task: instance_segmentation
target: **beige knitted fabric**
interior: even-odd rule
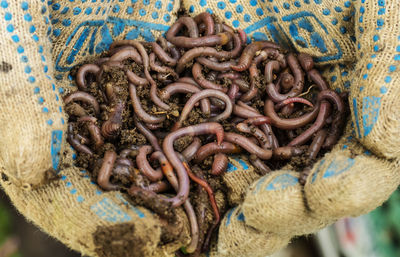
[[[153,40],[173,23],[178,9],[183,6],[193,16],[204,11],[212,12],[228,24],[246,31],[249,40],[272,40],[293,50],[311,54],[331,87],[339,91],[348,91],[351,114],[345,133],[336,147],[315,164],[304,188],[298,184],[299,173],[285,169],[260,177],[244,158],[232,157],[223,179],[229,190],[228,202],[236,207],[227,212],[221,223],[217,241],[213,245],[210,256],[266,256],[287,244],[293,236],[312,233],[342,217],[360,215],[377,207],[397,188],[400,178],[398,174],[400,151],[399,77],[400,61],[400,8],[397,1],[380,0],[340,1],[316,0],[192,0],[175,1],[147,0],[32,0],[28,1],[0,0],[0,49],[2,53],[0,64],[1,97],[0,134],[0,164],[2,175],[0,183],[19,211],[42,229],[71,248],[90,256],[173,256],[173,252],[191,241],[186,217],[181,209],[176,210],[181,232],[178,239],[165,245],[159,244],[163,232],[156,217],[144,208],[131,205],[122,193],[104,193],[91,181],[87,173],[73,166],[74,153],[65,141],[65,128],[66,124],[61,95],[76,88],[69,72],[74,66],[88,61],[107,49],[114,39],[138,39]],[[54,169],[59,175],[54,179]]]

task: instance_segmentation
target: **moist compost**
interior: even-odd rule
[[[343,130],[347,113],[346,95],[331,90],[325,80],[315,68],[312,57],[305,54],[290,53],[273,42],[259,41],[246,44],[247,36],[243,30],[235,30],[208,13],[202,13],[192,18],[180,10],[180,17],[163,37],[158,38],[156,42],[143,42],[132,40],[123,40],[112,43],[109,50],[98,59],[73,69],[70,74],[75,76],[78,90],[67,95],[64,99],[69,117],[67,140],[78,153],[75,165],[89,170],[92,177],[104,191],[119,190],[128,194],[134,204],[144,206],[159,215],[162,229],[161,245],[177,239],[182,228],[176,216],[176,208],[182,206],[187,214],[191,230],[191,242],[183,247],[185,253],[197,255],[208,250],[211,238],[215,237],[220,218],[229,207],[224,200],[217,206],[215,192],[222,192],[226,200],[228,191],[221,177],[228,165],[228,155],[246,155],[258,173],[263,175],[285,166],[303,173],[300,181],[304,183],[311,166],[321,156],[335,145]],[[113,227],[99,227],[94,234],[99,256],[142,256],[146,238],[135,236],[135,228],[131,225],[117,225]]]

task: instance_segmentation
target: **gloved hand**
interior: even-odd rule
[[[246,161],[233,158],[224,179],[230,190],[229,201],[237,206],[226,214],[219,229],[218,242],[211,252],[210,256],[264,256],[272,253],[287,244],[293,236],[311,233],[345,216],[355,216],[368,212],[381,204],[398,186],[400,178],[398,174],[400,145],[397,135],[400,125],[397,98],[400,88],[395,86],[399,81],[400,35],[395,26],[400,20],[400,9],[394,1],[327,1],[319,0],[213,1],[201,0],[197,2],[183,0],[182,5],[193,15],[206,10],[213,12],[235,28],[242,28],[253,39],[269,39],[298,51],[312,55],[333,89],[350,92],[351,119],[338,145],[313,166],[304,188],[298,183],[299,173],[283,169],[260,178]],[[142,37],[147,40],[153,40],[173,23],[180,3],[171,1],[121,0],[112,2],[103,0],[78,1],[22,1],[0,0],[0,11],[3,60],[0,64],[2,105],[0,159],[3,174],[1,184],[19,211],[44,230],[70,247],[90,256],[159,256],[170,254],[189,241],[185,215],[178,213],[183,225],[181,237],[172,243],[156,248],[162,231],[154,215],[144,208],[131,206],[118,192],[104,193],[91,183],[85,171],[80,171],[72,165],[74,154],[64,140],[65,120],[59,93],[75,88],[68,74],[72,67],[107,49],[114,39],[133,39]],[[59,169],[60,179],[49,182],[53,169]],[[58,167],[61,154],[64,160],[62,167]]]

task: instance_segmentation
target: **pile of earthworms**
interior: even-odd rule
[[[220,222],[220,215],[213,192],[206,178],[219,176],[226,171],[228,163],[228,154],[244,154],[260,174],[267,174],[276,163],[288,163],[293,158],[301,156],[309,160],[315,160],[321,148],[331,149],[340,137],[346,118],[345,96],[330,90],[327,83],[314,67],[313,60],[309,55],[288,53],[274,42],[259,41],[246,44],[247,36],[242,30],[235,31],[230,27],[216,20],[208,13],[202,13],[194,17],[181,17],[170,28],[164,37],[158,38],[156,42],[143,42],[132,40],[123,40],[112,43],[108,52],[93,63],[83,65],[76,71],[76,83],[79,90],[67,95],[64,99],[69,115],[68,141],[81,157],[87,159],[99,186],[104,190],[125,190],[134,198],[153,203],[149,208],[164,217],[176,207],[183,206],[190,223],[191,233],[191,243],[185,248],[188,253],[204,251],[208,248],[211,236]],[[204,188],[208,194],[215,220],[207,232],[199,231],[198,218],[190,201],[191,180]],[[174,149],[174,143],[184,136],[191,136],[191,142],[181,151]],[[141,135],[144,140],[138,143],[124,139],[127,133]],[[213,160],[209,171],[199,172],[199,168],[207,158]],[[192,116],[201,113],[198,120],[189,121]]]

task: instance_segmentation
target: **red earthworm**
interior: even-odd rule
[[[295,118],[284,119],[279,117],[277,114],[274,109],[274,104],[272,100],[268,99],[267,99],[264,106],[264,111],[266,116],[270,117],[272,121],[272,125],[282,129],[289,130],[299,128],[304,126],[314,120],[320,111],[320,104],[317,104],[312,111],[302,116]]]
[[[198,137],[196,137],[192,140],[194,141],[182,151],[182,154],[187,161],[190,162],[193,158],[198,150],[201,146],[202,142],[201,141]]]
[[[293,87],[295,83],[295,81],[294,76],[287,72],[282,72],[280,76],[281,77],[279,85],[277,82],[276,84],[282,87],[283,90],[287,91]]]
[[[307,167],[300,173],[299,179],[299,183],[304,186],[306,184],[307,180],[308,177],[311,172],[311,168]]]
[[[224,31],[223,26],[223,24],[218,22],[215,24],[215,33],[219,33]],[[232,31],[226,31],[229,32],[234,33],[233,28]]]
[[[85,145],[90,144],[91,140],[90,139],[86,137],[81,135],[82,134],[76,134],[75,137],[78,141],[79,140],[80,143]]]
[[[259,111],[256,109],[246,104],[242,101],[237,101],[237,104],[249,110],[250,111],[254,112],[258,114],[259,114]]]
[[[67,104],[74,101],[80,101],[85,102],[89,104],[93,107],[94,111],[97,116],[100,112],[100,108],[96,98],[89,94],[85,92],[81,91],[74,91],[76,92],[72,93],[64,98],[64,104]]]
[[[325,148],[329,148],[333,146],[337,141],[339,137],[340,133],[340,132],[345,123],[345,111],[346,111],[344,103],[341,97],[334,91],[328,90],[324,90],[319,93],[318,98],[319,99],[325,99],[329,101],[335,105],[337,110],[337,113],[335,114],[331,124],[331,129],[330,127],[329,133],[326,139],[323,147]]]
[[[298,58],[299,62],[303,69],[307,72],[313,69],[314,63],[313,58],[309,55],[304,53],[300,53],[298,56]]]
[[[178,45],[173,42],[174,40],[171,41],[170,39],[175,37],[183,26],[186,26],[190,38],[198,38],[199,36],[198,27],[196,23],[192,17],[181,17],[170,27],[165,36],[167,40],[168,41],[175,45]]]
[[[118,179],[122,177],[124,177],[131,181],[131,175],[130,171],[129,166],[122,164],[118,164],[116,160],[114,167],[113,168],[112,175],[119,177]]]
[[[179,60],[181,56],[180,52],[177,48],[172,45],[169,48],[171,55],[172,58],[177,61]]]
[[[156,170],[153,169],[148,161],[146,156],[152,152],[153,148],[149,145],[145,145],[140,148],[139,149],[139,153],[136,158],[136,164],[139,169],[151,182],[155,182],[161,180],[163,176],[163,172]]]
[[[159,144],[157,137],[144,125],[140,122],[136,116],[134,116],[134,122],[135,126],[140,132],[142,134],[146,137],[147,141],[151,144],[155,151],[161,151],[161,147]]]
[[[271,170],[264,162],[255,155],[251,154],[249,158],[250,163],[256,168],[257,173],[263,176],[269,173]]]
[[[126,74],[128,81],[135,85],[140,86],[148,85],[149,83],[149,81],[148,80],[137,75],[133,72],[129,70],[126,70]]]
[[[325,121],[327,117],[328,117],[330,113],[331,107],[330,103],[323,100],[320,105],[318,116],[313,125],[303,132],[289,143],[288,146],[296,146],[301,145],[308,141],[312,136],[315,133],[325,125]]]
[[[179,182],[174,173],[173,168],[170,163],[165,156],[161,151],[157,151],[152,154],[151,159],[156,159],[160,162],[162,171],[172,186],[178,194],[182,189],[189,190],[189,183],[188,174],[186,173],[185,166],[182,166],[184,170],[184,174],[187,178],[186,184],[182,184],[181,178],[178,172]],[[183,205],[187,214],[191,228],[191,232],[192,236],[191,242],[186,249],[187,252],[194,252],[197,247],[198,240],[199,234],[198,230],[198,226],[196,218],[195,213],[191,204],[190,203],[189,199],[186,198],[183,203]],[[166,200],[171,202],[171,199]],[[174,202],[172,202],[172,203],[174,207]]]
[[[210,81],[215,81],[217,77],[218,73],[217,71],[209,71],[206,76],[206,79]]]
[[[307,72],[307,73],[310,78],[318,87],[320,91],[327,90],[329,89],[328,85],[324,78],[321,75],[316,69],[312,69]]]
[[[227,32],[234,33],[234,29],[228,25],[224,23],[222,23],[222,25],[223,31]]]
[[[217,79],[221,79],[226,78],[232,80],[238,79],[242,77],[241,76],[240,73],[236,72],[232,72],[232,71],[230,72],[220,73],[217,77]],[[200,59],[199,57],[197,60]],[[203,58],[205,57],[200,57]],[[229,69],[230,71],[230,66]]]
[[[190,77],[182,77],[180,78],[179,78],[177,82],[180,82],[194,85],[198,87],[200,87],[194,79]]]
[[[224,51],[225,53],[223,54],[227,55],[227,59],[235,58],[236,57],[241,53],[242,49],[242,43],[239,35],[237,34],[231,34],[233,35],[232,37],[234,46],[232,50],[228,51]]]
[[[199,47],[191,49],[185,52],[185,53],[179,60],[176,67],[176,71],[177,73],[181,73],[184,69],[187,63],[189,63],[194,59],[200,56],[211,56],[215,57],[219,59],[229,59],[233,58],[240,53],[241,47],[240,40],[236,34],[233,37],[234,40],[239,42],[238,43],[232,51],[219,51],[214,48],[210,47]]]
[[[134,165],[134,164],[130,159],[123,157],[121,157],[117,159],[115,163],[119,165],[124,165],[129,167],[133,167]]]
[[[205,25],[205,31],[204,35],[213,35],[214,33],[214,21],[211,15],[207,12],[203,12],[194,17],[194,21],[198,24],[202,23],[203,24]]]
[[[267,86],[266,90],[269,97],[275,102],[279,102],[291,97],[295,97],[303,91],[304,83],[304,75],[298,62],[296,58],[293,54],[289,54],[287,57],[289,67],[290,67],[294,75],[295,81],[294,85],[290,91],[288,93],[284,94],[280,94],[273,83],[269,83]]]
[[[239,117],[247,119],[247,118],[251,118],[261,116],[260,114],[246,108],[237,104],[236,103],[233,107],[233,109],[232,113]]]
[[[97,119],[91,116],[83,116],[78,119],[78,122],[86,122],[87,128],[89,132],[94,143],[94,145],[95,149],[99,149],[104,143],[100,128],[96,125]]]
[[[163,83],[164,84],[168,84],[174,82],[169,78],[170,74],[168,73],[158,73],[157,72],[156,77],[158,81]]]
[[[131,84],[129,84],[129,93],[131,98],[132,104],[134,110],[136,115],[142,120],[147,123],[155,124],[163,122],[166,118],[166,115],[158,116],[151,115],[145,112],[141,105],[140,100],[137,95],[135,86]]]
[[[117,101],[115,105],[112,106],[112,110],[110,114],[109,115],[109,119],[102,124],[101,131],[102,135],[106,138],[111,138],[116,136],[122,125],[122,114],[125,108],[125,103],[121,101]]]
[[[93,154],[92,150],[88,147],[82,144],[81,143],[79,140],[74,137],[73,130],[73,125],[71,122],[68,126],[67,140],[70,145],[77,151],[82,152],[89,155],[93,155]]]
[[[161,47],[165,52],[169,47],[168,42],[161,34],[157,39],[156,41],[159,42],[159,46],[161,46]]]
[[[238,96],[239,90],[239,86],[237,84],[233,83],[232,83],[227,93],[228,97],[234,102],[235,100]]]
[[[272,151],[270,150],[264,149],[258,146],[253,143],[247,138],[239,134],[228,132],[227,131],[224,135],[224,140],[238,145],[246,150],[251,154],[255,155],[259,158],[263,160],[267,160],[271,158],[272,156]]]
[[[170,75],[176,79],[178,78],[178,74],[170,67],[166,66],[161,66],[156,63],[155,59],[155,55],[154,53],[150,53],[149,58],[149,64],[151,69],[157,72],[162,73],[166,73]]]
[[[202,88],[219,90],[225,93],[229,89],[222,87],[222,86],[210,81],[206,79],[202,73],[202,67],[199,63],[195,63],[192,68],[192,70],[193,76],[195,80]]]
[[[98,65],[94,64],[85,64],[79,68],[76,77],[76,82],[79,89],[80,90],[85,90],[87,89],[86,80],[86,75],[89,73],[95,74],[95,75],[100,71],[100,67]]]
[[[280,70],[280,65],[278,61],[272,60],[265,65],[265,69],[264,74],[266,83],[272,83],[272,82],[274,78],[273,73],[274,71],[277,72]]]
[[[293,112],[294,114],[295,108],[295,107],[294,103],[290,103],[290,104],[283,106],[280,113],[282,113],[280,114],[287,117],[290,116]]]
[[[180,205],[188,198],[189,190],[189,180],[185,168],[177,155],[174,150],[173,145],[174,141],[179,138],[187,135],[192,136],[196,136],[204,134],[216,134],[218,144],[222,144],[221,143],[224,137],[224,130],[222,126],[218,123],[200,123],[202,124],[194,125],[190,126],[179,129],[167,135],[163,142],[163,148],[164,152],[168,159],[171,164],[175,169],[179,179],[179,189],[177,195],[168,200],[172,202],[173,207],[176,207]]]
[[[114,150],[107,150],[104,155],[102,164],[98,174],[97,181],[98,185],[103,189],[107,191],[113,190],[117,190],[119,186],[110,183],[110,176],[111,178],[113,168],[117,155]]]
[[[262,124],[259,126],[266,136],[267,136],[268,140],[271,144],[271,148],[274,149],[279,147],[279,143],[274,133],[270,124]]]
[[[171,188],[170,184],[164,181],[158,181],[153,183],[152,183],[145,187],[143,189],[157,193],[161,193],[166,191],[170,189]]]
[[[255,55],[257,51],[258,51],[264,48],[270,48],[279,49],[280,47],[274,43],[273,42],[265,41],[258,41],[250,44],[245,47],[237,65],[231,66],[232,69],[236,71],[243,71],[249,68],[251,61]]]
[[[327,135],[327,131],[325,129],[321,129],[321,130],[317,132],[312,142],[309,147],[308,152],[309,159],[313,160],[314,159],[316,158],[324,142]]]
[[[163,127],[163,123],[153,124],[146,124],[148,123],[145,124],[147,128],[151,130],[155,130],[160,128]]]
[[[126,46],[126,47],[116,52],[111,56],[109,61],[116,62],[122,62],[128,59],[132,59],[135,63],[140,64],[144,63],[143,62],[141,55],[139,53],[134,47],[130,46]]]
[[[195,103],[202,99],[206,98],[213,97],[223,100],[225,103],[225,108],[224,112],[215,117],[210,118],[209,120],[212,121],[221,121],[228,118],[231,115],[232,111],[232,103],[227,95],[217,90],[209,89],[205,89],[191,96],[189,100],[186,103],[184,107],[181,112],[179,119],[175,124],[172,129],[172,131],[176,130],[176,129],[180,128],[183,122],[188,116],[190,112],[193,108]]]
[[[296,156],[301,155],[304,151],[304,149],[300,147],[287,146],[283,146],[281,147],[275,148],[273,151],[273,158],[280,159],[290,159],[294,156]]]
[[[241,79],[235,79],[233,82],[238,85],[240,90],[244,92],[246,92],[250,90],[250,86],[249,85],[245,80]]]
[[[263,149],[271,149],[271,141],[270,143],[267,137],[263,132],[263,131],[258,128],[254,126],[251,127],[244,123],[240,123],[236,125],[236,128],[241,132],[250,134],[254,136],[258,141]]]
[[[164,63],[169,66],[175,66],[177,62],[177,60],[169,56],[163,49],[160,45],[155,42],[151,42],[150,44],[152,47],[154,54]]]
[[[194,157],[194,162],[199,163],[203,161],[208,157],[215,154],[219,153],[230,154],[234,153],[238,153],[242,150],[239,147],[231,143],[227,142],[223,142],[220,144],[215,143],[217,142],[212,142],[207,144],[200,147],[196,153]]]
[[[220,221],[220,216],[218,207],[215,198],[214,193],[212,189],[208,183],[204,180],[198,177],[194,174],[192,172],[188,164],[184,160],[183,165],[187,173],[192,180],[204,188],[208,194],[210,202],[211,205],[214,213],[215,219],[213,226],[210,229],[206,238],[204,242],[203,249],[208,247],[211,236],[213,231],[218,225]]]
[[[286,68],[287,64],[285,57],[278,49],[272,48],[264,48],[264,49],[260,51],[258,55],[256,57],[255,56],[253,61],[258,65],[259,63],[268,59],[277,60],[280,64],[282,69],[285,68]]]
[[[254,62],[250,65],[249,69],[250,83],[250,88],[246,93],[241,96],[240,100],[244,102],[247,102],[253,99],[258,93],[259,75],[257,67],[255,63]]]
[[[259,116],[255,117],[249,118],[243,121],[243,123],[257,126],[260,125],[265,124],[269,124],[271,123],[271,119],[269,117],[265,116]]]
[[[302,103],[307,105],[311,107],[314,107],[312,103],[306,99],[305,98],[297,97],[291,97],[293,98],[288,98],[279,103],[275,104],[275,110],[278,110],[287,105],[293,103]]]
[[[102,65],[104,63],[109,61],[110,59],[110,57],[103,57],[98,59],[93,63],[97,65]]]
[[[243,31],[245,30],[239,29],[238,28],[238,33],[241,40],[241,43],[244,44],[245,44],[247,40],[247,36],[245,32]]]
[[[214,157],[214,158],[211,170],[211,174],[217,176],[218,176],[225,172],[227,168],[228,164],[228,158],[225,154],[221,153],[217,153]]]
[[[235,64],[236,63],[232,60],[221,62],[213,61],[208,58],[204,57],[200,57],[196,58],[196,61],[206,67],[212,70],[219,71],[227,71],[231,70],[230,66]]]

